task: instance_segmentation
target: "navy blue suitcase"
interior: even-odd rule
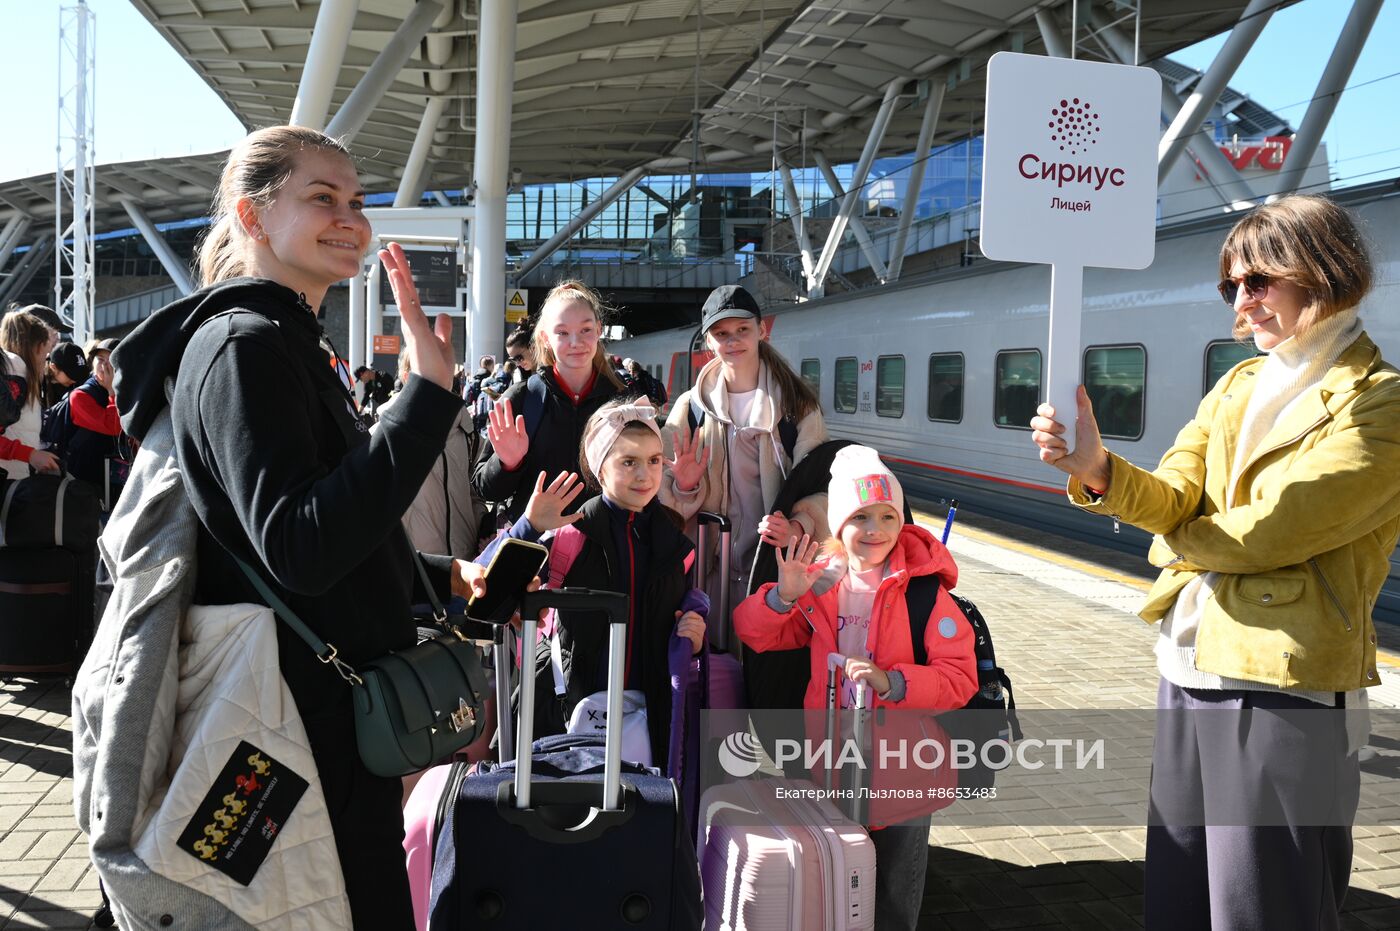
[[[558,735],[533,742],[534,675],[522,675],[515,759],[496,766],[484,765],[463,780],[456,800],[447,813],[436,851],[430,903],[430,925],[434,930],[571,928],[699,929],[703,918],[698,861],[686,825],[676,784],[654,770],[621,761],[621,728],[609,728],[603,742],[590,735]],[[580,589],[563,589],[527,594],[521,609],[525,619],[537,618],[543,607],[606,611],[610,621],[609,682],[610,720],[620,720],[628,606],[626,595]],[[522,643],[535,643],[536,620],[525,620]],[[508,661],[498,662],[497,669],[512,669]]]

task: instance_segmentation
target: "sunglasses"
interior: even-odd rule
[[[1240,287],[1243,286],[1249,299],[1257,301],[1262,299],[1271,286],[1272,280],[1269,276],[1261,273],[1250,273],[1238,280],[1226,278],[1220,281],[1217,287],[1226,304],[1234,306]]]
[[[511,361],[518,363],[522,362],[525,358],[525,354],[520,354],[516,355],[511,355],[507,358]]]

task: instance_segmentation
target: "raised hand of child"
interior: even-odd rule
[[[783,602],[791,604],[810,590],[822,570],[814,565],[821,544],[811,540],[810,536],[805,534],[800,538],[794,538],[787,543],[785,555],[783,547],[778,547],[775,553],[778,566],[778,596]]]
[[[709,464],[711,450],[703,444],[698,427],[693,431],[688,430],[683,437],[679,431],[675,434],[674,459],[667,462],[679,490],[688,493],[696,489]]]
[[[526,431],[523,416],[514,416],[510,400],[503,400],[492,408],[488,413],[488,438],[492,445],[493,451],[506,471],[515,469],[524,458],[528,450],[530,439]]]
[[[538,476],[533,492],[526,507],[525,516],[536,531],[542,533],[572,524],[584,516],[578,512],[565,516],[564,512],[586,487],[575,472],[562,473],[546,486],[547,474],[542,471]]]
[[[802,530],[801,525],[788,519],[781,511],[777,510],[761,519],[758,525],[758,532],[761,540],[776,547],[784,547],[793,539],[800,535]]]
[[[679,610],[676,614],[678,620],[676,631],[676,635],[688,638],[692,644],[692,655],[699,653],[703,646],[706,627],[706,622],[696,611],[690,611],[683,614]]]
[[[868,659],[848,658],[845,667],[845,673],[848,678],[858,684],[868,683],[877,695],[889,691],[890,683],[888,674]]]

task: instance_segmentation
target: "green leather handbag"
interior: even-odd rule
[[[336,648],[317,637],[246,563],[237,562],[274,613],[307,643],[322,662],[333,666],[352,688],[357,748],[367,770],[382,777],[396,777],[422,770],[464,748],[480,736],[488,722],[483,706],[489,690],[479,647],[460,634],[433,591],[418,553],[414,553],[415,564],[433,605],[435,625],[442,633],[405,650],[393,651],[354,668],[338,657]]]

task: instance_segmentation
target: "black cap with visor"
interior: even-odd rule
[[[714,324],[727,319],[750,319],[756,321],[761,320],[761,311],[756,299],[745,289],[737,285],[724,285],[711,292],[702,308],[701,332],[707,332]]]

